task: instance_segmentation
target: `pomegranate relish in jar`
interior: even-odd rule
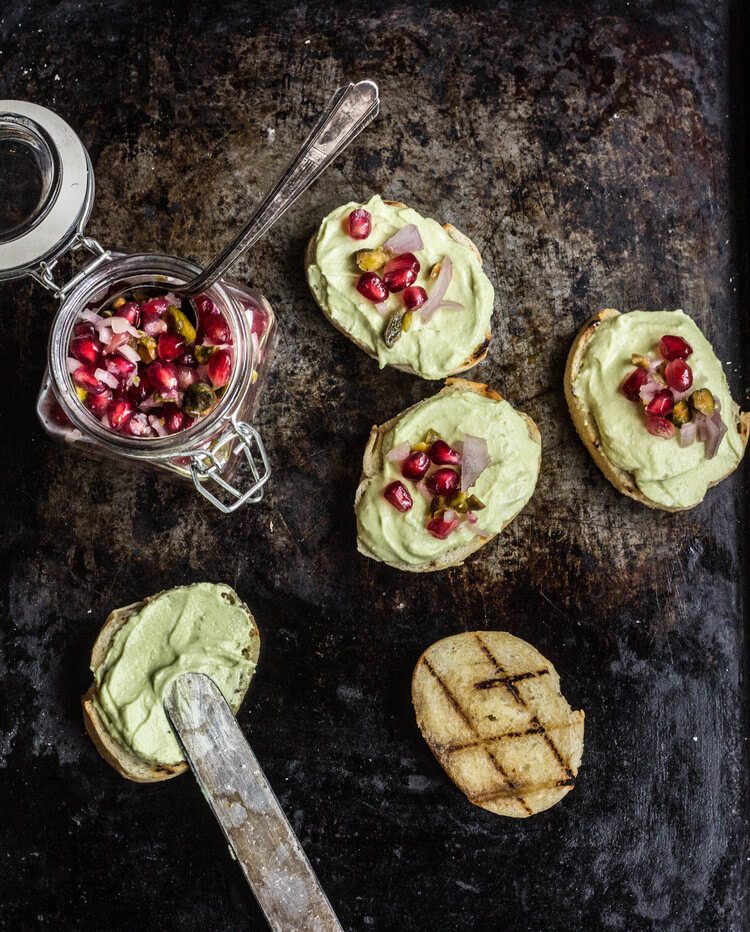
[[[97,310],[83,309],[74,325],[68,348],[67,366],[76,394],[90,414],[111,430],[135,437],[150,438],[174,434],[188,428],[215,408],[231,378],[233,366],[233,342],[230,328],[224,316],[207,295],[199,295],[193,302],[183,301],[173,293],[147,294],[141,290],[123,293]]]

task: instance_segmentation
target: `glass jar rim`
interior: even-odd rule
[[[54,320],[48,343],[48,365],[54,390],[65,413],[80,432],[110,446],[122,454],[136,459],[155,460],[167,459],[197,451],[215,436],[217,425],[231,420],[230,413],[247,388],[255,365],[255,353],[246,318],[239,304],[220,280],[204,291],[227,316],[227,321],[232,331],[234,363],[230,380],[223,395],[214,409],[189,428],[164,437],[148,438],[126,436],[105,426],[85,408],[76,394],[66,363],[69,340],[78,314],[90,304],[102,299],[104,290],[121,282],[124,290],[138,286],[168,290],[171,284],[182,284],[200,272],[200,268],[189,260],[161,254],[140,254],[112,253],[112,259],[94,269],[80,280],[63,299]],[[143,277],[133,283],[132,277]]]

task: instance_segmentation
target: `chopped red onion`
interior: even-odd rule
[[[127,342],[117,347],[117,351],[125,358],[131,362],[138,364],[140,361],[140,357],[135,349],[129,346]]]
[[[389,312],[386,300],[375,304],[375,308],[381,317],[385,318],[389,316]]]
[[[168,326],[167,322],[161,319],[153,319],[144,324],[143,329],[147,335],[154,336],[165,332],[168,330]]]
[[[160,402],[156,401],[155,394],[151,394],[144,399],[138,406],[140,411],[147,412],[160,405]]]
[[[659,358],[653,358],[649,356],[649,370],[653,372],[660,368],[664,361],[663,359]]]
[[[95,377],[112,389],[116,389],[119,384],[116,377],[105,369],[97,368],[95,371]]]
[[[469,524],[469,529],[475,534],[480,537],[492,537],[491,533],[485,530],[480,528],[477,524]]]
[[[663,387],[653,380],[649,380],[642,385],[639,391],[641,401],[648,403],[652,400],[654,395]]]
[[[114,334],[125,333],[130,325],[126,318],[114,316],[107,321]]]
[[[113,338],[113,334],[111,328],[108,326],[103,326],[98,329],[98,337],[101,342],[106,345],[110,343]]]
[[[683,392],[676,391],[672,389],[672,392],[675,403],[679,402],[683,400],[691,394],[694,390],[691,388]]]
[[[442,261],[440,271],[434,285],[426,302],[420,309],[422,319],[425,323],[429,321],[438,309],[447,291],[452,279],[453,272],[452,263],[449,257],[446,255]]]
[[[167,435],[167,431],[164,425],[164,419],[153,415],[148,415],[148,422],[160,438]]]
[[[179,310],[181,307],[181,300],[174,292],[168,291],[163,297],[168,301],[169,305],[177,307]]]
[[[689,422],[680,427],[679,434],[680,446],[686,448],[692,445],[695,439],[697,426],[695,422]]]
[[[386,454],[385,459],[390,462],[402,462],[410,455],[411,446],[408,441],[404,441],[404,442],[393,448]]]
[[[416,489],[423,497],[428,503],[431,503],[433,497],[433,493],[429,490],[424,480],[420,480],[416,485]]]
[[[80,361],[71,357],[67,357],[66,362],[67,369],[70,374],[72,374],[79,368],[83,365]]]
[[[472,487],[482,473],[491,463],[486,440],[469,434],[464,434],[463,447],[461,477],[461,490],[466,491]]]
[[[129,342],[130,337],[127,332],[117,334],[113,335],[104,348],[104,355],[108,355],[113,353]]]
[[[470,524],[476,524],[478,520],[476,516],[469,510],[466,515],[466,521]]]
[[[444,512],[443,518],[446,523],[451,524],[456,521],[458,516],[455,511],[449,509]]]
[[[711,423],[715,429],[715,432],[710,440],[706,445],[706,452],[705,454],[707,459],[712,459],[715,455],[727,430],[727,428],[720,415],[718,408],[716,408],[709,419],[707,419],[707,423]]]
[[[106,319],[101,317],[100,315],[90,310],[86,309],[80,312],[80,319],[86,321],[95,325],[95,326],[100,325],[102,321],[106,321]]]
[[[409,252],[414,253],[424,248],[424,244],[416,224],[408,224],[387,240],[383,245],[383,249],[395,255]]]

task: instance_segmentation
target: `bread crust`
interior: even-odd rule
[[[469,631],[443,638],[426,649],[416,663],[412,678],[412,701],[419,730],[444,771],[472,804],[506,817],[525,818],[555,805],[574,787],[583,754],[585,712],[572,710],[561,692],[559,676],[553,665],[532,645],[504,631]]]
[[[492,336],[491,331],[486,331],[484,340],[478,345],[461,365],[448,375],[456,375],[472,368],[487,357]],[[315,298],[319,308],[331,325],[370,357],[377,360],[377,355],[367,346],[355,338],[334,320],[328,309],[324,308]],[[469,248],[482,265],[482,257],[476,245],[464,234],[448,223],[443,223],[442,227],[453,240]],[[317,232],[309,240],[306,248],[304,263],[306,272],[309,267],[314,264]],[[394,368],[412,375],[423,377],[408,365],[388,363]],[[383,200],[386,205],[402,208],[406,207],[405,203],[389,200]]]
[[[573,385],[581,369],[587,350],[599,324],[604,321],[621,315],[616,309],[604,308],[588,319],[576,336],[568,355],[564,376],[564,393],[576,431],[595,462],[610,483],[623,494],[650,508],[672,512],[688,511],[695,506],[684,508],[663,505],[650,499],[637,487],[633,475],[612,462],[604,452],[596,423],[582,400],[573,394]],[[737,428],[745,449],[750,435],[750,412],[743,412],[738,415]],[[709,484],[709,488],[715,486],[735,470],[731,468],[724,476]]]
[[[175,765],[162,765],[145,761],[119,742],[110,734],[100,716],[94,702],[98,695],[98,687],[95,681],[81,698],[84,724],[86,731],[102,757],[122,776],[134,782],[149,783],[170,779],[183,773],[189,768],[185,761]],[[110,613],[93,644],[90,661],[90,667],[93,672],[103,664],[116,634],[126,623],[132,615],[168,590],[164,590],[141,601],[116,609]],[[260,641],[254,615],[238,597],[237,602],[247,611],[252,621],[254,633],[254,661],[257,661]],[[232,705],[235,713],[244,698],[244,692]]]
[[[381,425],[373,425],[364,451],[362,471],[359,484],[355,494],[354,504],[355,516],[360,501],[374,478],[380,474],[384,466],[385,456],[383,449],[383,437],[406,414],[424,402],[417,402]],[[393,568],[409,572],[420,573],[431,572],[461,565],[466,558],[497,536],[497,533],[486,537],[477,535],[474,541],[455,547],[426,564],[415,565],[402,562],[384,561],[368,549],[362,541],[358,529],[357,548],[361,554],[379,562],[384,562]],[[434,397],[438,397],[458,391],[469,390],[481,396],[497,401],[504,400],[502,395],[483,383],[451,377],[445,380],[445,385]],[[541,445],[541,436],[535,422],[525,413],[518,411],[525,421],[531,438]],[[516,516],[516,514],[506,522],[498,533],[501,533]]]

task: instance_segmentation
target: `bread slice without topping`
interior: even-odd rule
[[[616,309],[606,308],[593,315],[582,327],[571,346],[564,375],[564,390],[567,403],[575,428],[588,451],[607,479],[622,493],[651,508],[673,512],[683,511],[688,509],[664,505],[648,498],[637,486],[633,475],[615,464],[607,456],[603,448],[597,424],[583,400],[574,394],[573,385],[581,369],[587,350],[599,324],[620,314]],[[750,433],[750,411],[738,414],[737,428],[744,447],[746,447]],[[709,488],[716,485],[734,471],[730,469],[724,476],[710,484]]]
[[[487,331],[484,339],[469,355],[463,363],[448,375],[455,375],[472,368],[485,359],[488,353],[492,336],[491,332]],[[478,249],[471,239],[447,222],[441,225],[451,239],[467,247],[476,256],[481,266],[483,259]],[[369,348],[336,322],[328,309],[319,304],[320,309],[329,322],[360,349],[373,359],[378,359],[377,355]],[[304,264],[306,269],[315,263],[315,256],[317,233],[312,236],[307,245]],[[407,365],[393,364],[393,368],[415,375],[420,376],[413,368]],[[399,208],[406,208],[405,203],[389,200],[384,200],[385,204]]]
[[[559,677],[553,665],[532,645],[506,632],[477,631],[450,636],[431,645],[417,661],[412,680],[412,698],[419,729],[444,770],[473,804],[502,816],[524,818],[555,805],[574,787],[583,752],[584,711],[573,711],[559,690]]]
[[[354,504],[355,514],[362,498],[370,484],[382,472],[385,462],[385,453],[383,449],[383,438],[403,416],[421,403],[421,401],[403,411],[383,424],[373,426],[364,452],[362,471],[359,484],[355,494]],[[420,565],[398,562],[388,564],[399,570],[424,573],[445,569],[462,564],[466,558],[497,536],[495,534],[488,536],[477,535],[471,542],[454,547],[428,563]],[[457,378],[447,378],[444,388],[434,397],[439,397],[454,392],[468,390],[482,396],[499,402],[504,400],[502,396],[486,384]],[[526,423],[531,438],[541,445],[541,436],[535,423],[528,415],[518,411]],[[381,561],[379,557],[368,549],[358,533],[357,546],[360,553],[374,560]],[[501,531],[515,518],[515,514],[502,526]]]

